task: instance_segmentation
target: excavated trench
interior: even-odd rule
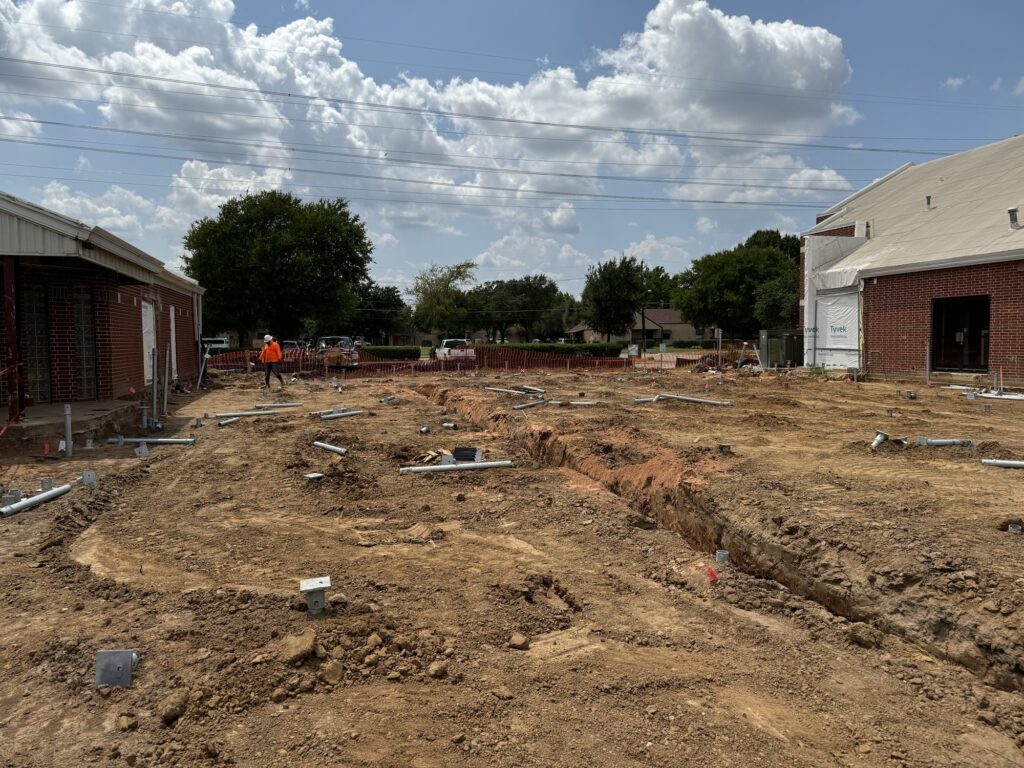
[[[720,506],[700,475],[700,456],[687,461],[672,451],[646,446],[646,461],[612,466],[583,434],[562,434],[553,427],[515,418],[509,411],[473,391],[428,385],[419,391],[435,403],[455,412],[462,418],[503,436],[541,462],[578,471],[624,499],[636,512],[683,536],[693,547],[708,553],[720,548],[728,550],[731,563],[752,575],[772,579],[794,592],[851,621],[868,623],[878,630],[913,643],[934,656],[960,664],[987,683],[1006,691],[1024,690],[1024,645],[1019,634],[1001,622],[988,620],[979,609],[972,613],[959,604],[920,593],[917,574],[897,574],[879,580],[850,553],[856,549],[836,540],[815,536],[806,526],[754,510],[731,511]]]

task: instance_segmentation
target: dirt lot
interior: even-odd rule
[[[325,382],[293,383],[284,396],[305,406],[219,428],[210,420],[195,429],[195,417],[272,401],[254,378],[225,378],[223,387],[180,405],[173,432],[198,439],[194,447],[154,447],[146,460],[115,446],[47,465],[20,459],[4,469],[3,483],[28,490],[46,472],[60,483],[94,467],[102,483],[0,522],[0,758],[6,765],[511,766],[1024,766],[1024,649],[1021,632],[1024,536],[1004,530],[1022,515],[1024,473],[981,467],[979,457],[1024,458],[1023,403],[969,401],[950,391],[918,389],[918,400],[897,399],[897,385],[818,381],[793,377],[727,378],[673,371],[662,373],[495,376],[352,382],[340,394]],[[489,459],[512,459],[512,469],[414,476],[397,473],[428,449],[481,446]],[[136,648],[142,654],[133,687],[95,690],[92,681],[97,648]],[[598,400],[597,407],[510,409],[523,398],[480,390],[521,383],[544,387],[552,398]],[[867,447],[877,428],[895,435],[972,438],[969,448]],[[328,614],[309,618],[296,591],[300,578],[332,576]],[[733,402],[730,407],[632,400],[659,392],[689,393]],[[307,412],[340,405],[364,409],[364,415],[323,422]],[[719,547],[730,551],[713,584],[706,570]],[[350,449],[344,458],[310,447],[316,438]]]

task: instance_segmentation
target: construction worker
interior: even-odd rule
[[[270,377],[272,373],[277,377],[283,390],[285,384],[279,369],[279,364],[282,359],[282,352],[280,347],[276,340],[270,334],[264,335],[264,344],[258,357],[259,361],[263,362],[265,367],[265,387],[270,388]]]

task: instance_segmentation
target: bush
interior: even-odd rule
[[[416,360],[420,359],[421,352],[420,347],[410,345],[408,346],[368,346],[360,348],[360,356],[364,353],[368,356],[384,360]]]
[[[599,357],[603,358],[612,357],[618,357],[627,344],[623,342],[611,342],[609,343],[587,343],[581,344],[559,343],[510,343],[498,345],[478,345],[487,349],[513,349],[573,356]]]

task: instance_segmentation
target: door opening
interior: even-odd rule
[[[932,336],[933,366],[936,371],[967,372],[987,372],[990,312],[990,296],[972,296],[933,299]]]

